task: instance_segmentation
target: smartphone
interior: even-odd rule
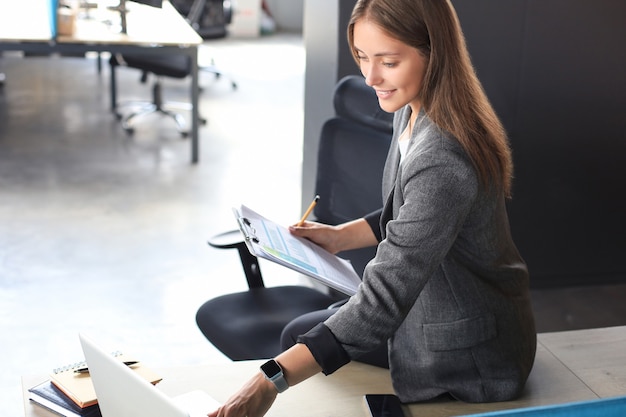
[[[397,396],[390,394],[365,394],[365,401],[368,407],[371,417],[404,417],[404,413],[401,402]]]

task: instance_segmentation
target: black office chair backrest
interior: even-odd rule
[[[226,37],[228,35],[227,26],[232,23],[233,9],[232,1],[228,0],[172,0],[172,4],[181,15],[185,16],[190,25],[197,31],[197,33],[205,39],[213,39]]]
[[[315,217],[318,221],[329,224],[336,224],[359,218],[383,206],[381,190],[382,173],[391,138],[393,115],[385,112],[380,108],[374,90],[366,85],[363,76],[351,75],[340,80],[335,89],[334,98],[335,117],[323,124],[319,146],[316,183],[316,193],[321,197],[314,211]],[[362,250],[345,252],[340,256],[350,259],[358,273],[362,274],[365,264],[373,257],[375,248]]]

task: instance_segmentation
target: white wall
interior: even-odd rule
[[[317,156],[319,145],[319,136],[323,123],[335,114],[333,104],[333,94],[337,81],[345,75],[358,73],[347,44],[345,32],[350,14],[356,0],[305,0],[303,36],[306,52],[303,143],[302,194],[301,205],[304,210],[310,203],[311,199],[315,192],[315,179],[317,168]]]
[[[315,177],[317,169],[317,156],[319,144],[319,136],[323,123],[335,114],[332,103],[332,95],[336,81],[338,46],[337,40],[338,24],[338,9],[337,0],[307,0],[305,8],[304,39],[306,52],[304,112],[302,186],[301,206],[306,208],[315,192]]]

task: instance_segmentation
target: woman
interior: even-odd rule
[[[403,402],[416,402],[447,394],[469,403],[511,400],[520,394],[533,364],[537,340],[529,297],[527,269],[511,238],[504,202],[511,190],[512,161],[506,136],[474,73],[454,9],[448,0],[357,0],[348,29],[348,41],[367,84],[375,89],[382,109],[394,114],[394,133],[383,176],[383,209],[379,212],[339,226],[328,226],[309,222],[291,229],[293,234],[310,239],[333,253],[378,244],[376,256],[366,267],[360,289],[344,306],[298,339],[297,343],[273,360],[211,416],[263,416],[281,391],[320,372],[329,374],[350,361],[387,343],[389,364],[394,389]]]

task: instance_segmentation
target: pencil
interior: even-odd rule
[[[303,215],[301,219],[297,224],[298,227],[302,226],[316,205],[320,198],[320,196],[316,195],[314,199],[306,211]]]

